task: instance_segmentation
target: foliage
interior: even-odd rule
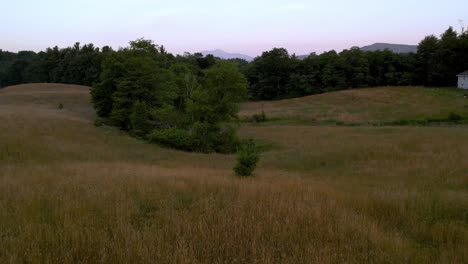
[[[239,110],[238,103],[246,99],[247,89],[247,82],[245,78],[232,63],[224,62],[218,62],[215,66],[204,71],[204,78],[201,86],[194,90],[191,100],[189,100],[187,110],[192,120],[213,124],[230,121],[236,119],[236,115]]]
[[[150,131],[151,129],[150,108],[146,103],[139,101],[137,101],[133,106],[130,116],[129,115],[130,124],[132,128],[132,133],[137,136],[143,136],[147,135]]]
[[[433,86],[456,86],[456,74],[468,69],[468,32],[458,33],[450,28],[439,38],[432,36],[426,37],[419,45],[417,54],[397,54],[388,50],[382,51],[362,51],[356,47],[338,53],[334,51],[326,52],[319,55],[312,53],[302,61],[293,56],[289,55],[286,49],[274,49],[264,53],[253,61],[246,69],[246,75],[250,84],[249,91],[252,98],[258,100],[269,100],[296,97],[337,90],[363,87],[420,85]]]
[[[288,93],[288,84],[290,76],[294,69],[293,64],[293,60],[286,49],[281,48],[281,49],[276,48],[270,51],[265,52],[259,57],[257,57],[247,71],[247,75],[251,86],[250,89],[251,96],[256,99],[272,99],[285,97]]]
[[[102,49],[96,48],[93,44],[81,45],[77,42],[74,46],[61,49],[57,47],[49,48],[42,52],[37,53],[30,51],[21,51],[17,53],[6,52],[0,51],[0,87],[22,83],[43,82],[66,83],[84,85],[91,85],[98,80],[101,70],[101,63],[104,57],[111,53],[112,49],[108,47],[103,47]]]
[[[174,128],[155,130],[148,136],[150,142],[164,146],[187,151],[194,151],[208,153],[212,152],[229,153],[235,152],[239,144],[234,128],[227,128],[223,131],[218,127],[214,127],[206,123],[198,123],[194,124],[192,129],[190,130]]]
[[[103,63],[100,80],[92,90],[92,97],[98,116],[111,120],[112,124],[139,137],[148,137],[151,142],[178,149],[190,151],[211,152],[233,152],[237,149],[238,140],[234,129],[224,124],[237,120],[238,103],[247,98],[247,81],[236,65],[232,63],[211,58],[201,58],[195,54],[195,64],[191,57],[174,59],[172,55],[162,52],[160,47],[147,40],[140,39],[130,43],[130,47],[122,49],[107,56]]]
[[[314,53],[301,60],[283,48],[275,48],[262,54],[251,63],[240,59],[228,59],[249,81],[249,93],[252,98],[258,100],[268,100],[297,97],[342,89],[365,87],[399,85],[456,86],[455,74],[468,69],[468,31],[458,33],[450,27],[439,38],[433,35],[425,37],[419,44],[417,54],[397,54],[388,50],[365,52],[356,47],[341,52],[331,51],[318,55]],[[0,87],[22,83],[41,82],[69,83],[91,86],[97,82],[103,88],[95,92],[95,97],[106,97],[105,94],[112,93],[116,85],[108,82],[117,81],[124,65],[121,57],[147,57],[154,61],[158,68],[169,69],[175,76],[178,88],[188,93],[177,92],[180,110],[190,95],[204,78],[204,71],[210,69],[222,60],[211,55],[205,56],[199,53],[174,56],[168,53],[163,46],[155,45],[152,40],[139,39],[130,42],[129,47],[115,51],[106,46],[100,49],[91,44],[82,45],[77,43],[71,47],[61,49],[57,47],[49,48],[42,52],[22,51],[15,53],[0,50]],[[108,115],[112,106],[104,100],[98,100],[97,111],[102,115]]]
[[[463,120],[463,117],[458,114],[452,112],[452,113],[449,114],[448,119],[450,121],[458,121]]]
[[[95,119],[94,122],[94,126],[99,127],[103,126],[104,124],[104,122],[102,118],[99,117]]]
[[[180,129],[176,128],[169,128],[162,130],[154,130],[149,136],[150,142],[155,143],[160,145],[177,149],[190,151],[194,150],[193,146],[194,146],[193,138],[187,130]]]
[[[252,176],[260,157],[260,153],[257,146],[253,140],[248,140],[245,142],[243,142],[236,155],[236,160],[237,162],[234,168],[235,175],[244,177],[248,176]]]

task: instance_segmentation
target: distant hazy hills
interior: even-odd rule
[[[207,51],[202,51],[201,53],[205,56],[210,54],[216,57],[218,57],[224,59],[233,59],[237,58],[246,60],[250,62],[251,61],[255,58],[252,57],[244,54],[236,53],[231,53],[223,51],[218,49],[219,50]]]
[[[361,50],[364,51],[378,51],[389,50],[395,53],[417,53],[417,45],[392,44],[388,43],[376,43],[371,45],[362,47]],[[244,54],[236,53],[231,53],[218,49],[217,50],[207,51],[200,52],[205,56],[210,54],[217,57],[224,59],[233,59],[237,58],[242,59],[249,61],[253,61],[253,57]],[[300,60],[305,59],[308,55],[299,55],[296,57]]]
[[[296,58],[299,60],[303,60],[309,56],[311,55],[296,55]]]
[[[387,50],[387,49],[395,53],[416,53],[417,51],[417,46],[415,45],[392,44],[387,43],[376,43],[371,45],[362,47],[361,50],[366,51],[380,51]]]

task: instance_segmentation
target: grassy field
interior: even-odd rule
[[[383,122],[402,120],[410,120],[422,118],[445,118],[451,113],[456,113],[463,116],[468,116],[468,101],[464,96],[468,91],[449,89],[430,89],[419,87],[383,87],[381,88],[373,88],[342,91],[293,99],[265,102],[251,102],[244,105],[240,115],[246,117],[256,114],[264,110],[268,117],[284,123],[296,123],[300,122],[305,124],[342,122],[348,123]]]
[[[332,120],[360,122],[437,117],[443,117],[452,112],[468,116],[468,101],[460,91],[416,88],[382,88],[346,91],[284,101],[247,103],[242,106],[242,115],[246,116],[263,111],[269,116],[290,122],[269,122],[259,125],[243,123],[239,133],[244,137],[253,137],[270,146],[270,150],[263,155],[254,179],[240,179],[233,176],[234,155],[186,153],[162,148],[139,141],[113,128],[93,126],[94,114],[90,104],[89,88],[69,85],[35,84],[0,89],[0,263],[340,263],[466,263],[468,254],[468,125],[449,126],[347,127],[308,122]],[[61,102],[65,109],[57,109]]]

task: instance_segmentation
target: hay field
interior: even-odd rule
[[[244,123],[239,130],[242,137],[253,137],[270,146],[270,150],[263,155],[254,179],[240,179],[233,176],[234,155],[187,153],[166,149],[137,140],[113,128],[93,126],[94,114],[91,106],[88,87],[53,84],[32,84],[5,88],[0,93],[0,263],[443,263],[465,263],[468,256],[468,126],[388,127],[347,127],[328,125],[306,125],[303,119],[328,120],[376,121],[444,115],[450,112],[468,114],[468,100],[464,100],[458,91],[413,88],[384,88],[347,91],[277,102],[247,103],[242,106],[242,115],[246,116],[264,109],[267,115],[297,122],[282,124],[270,122],[259,125]],[[57,109],[61,102],[65,109]]]

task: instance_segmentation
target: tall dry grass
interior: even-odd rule
[[[463,263],[467,260],[468,230],[468,127],[400,127],[396,128],[293,126],[242,126],[241,135],[254,137],[272,145],[271,150],[263,155],[254,179],[238,179],[233,174],[234,156],[194,154],[165,149],[136,140],[114,129],[94,127],[87,88],[43,84],[8,88],[0,93],[0,263],[306,263]],[[59,102],[64,104],[64,110],[56,109]]]

